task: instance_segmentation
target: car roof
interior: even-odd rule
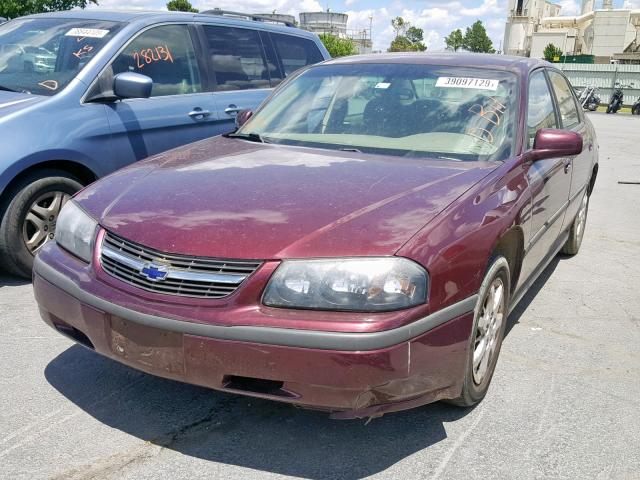
[[[553,66],[549,63],[538,59],[496,54],[488,54],[461,52],[415,53],[392,53],[361,55],[338,58],[326,61],[322,65],[353,64],[409,64],[483,68],[495,69],[523,73],[527,72],[541,66]]]
[[[156,10],[113,10],[98,8],[90,8],[83,10],[79,9],[31,15],[19,18],[61,18],[132,23],[139,22],[147,24],[178,20],[206,22],[210,21],[216,23],[257,28],[313,38],[315,34],[301,29],[270,22],[264,22],[246,19],[238,17],[201,13],[160,11]]]

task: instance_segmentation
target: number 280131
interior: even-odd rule
[[[133,52],[133,58],[138,69],[143,69],[146,65],[158,62],[165,61],[173,63],[173,57],[168,45],[159,45],[154,47],[141,49]]]

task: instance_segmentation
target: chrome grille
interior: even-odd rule
[[[162,294],[204,298],[222,298],[234,292],[246,278],[259,268],[262,262],[251,260],[227,260],[203,257],[194,257],[164,253],[132,242],[108,232],[103,239],[101,253],[101,264],[104,271],[122,281],[145,290]],[[153,279],[146,271],[161,275],[162,279]]]

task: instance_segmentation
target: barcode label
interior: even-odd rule
[[[460,88],[479,89],[495,91],[497,90],[499,84],[499,80],[478,78],[460,77],[439,77],[436,83],[436,87],[453,88]]]

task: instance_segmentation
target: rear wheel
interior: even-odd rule
[[[3,260],[2,264],[8,272],[26,278],[30,277],[34,257],[44,244],[54,238],[57,219],[61,209],[69,198],[83,186],[79,181],[65,172],[56,170],[43,170],[30,175],[21,180],[8,194],[8,202],[0,223],[0,256]]]
[[[580,248],[584,234],[587,219],[589,200],[588,192],[585,191],[581,203],[580,208],[569,230],[569,236],[566,242],[562,248],[561,252],[568,255],[573,255],[577,254]]]
[[[474,313],[474,322],[470,338],[469,351],[461,395],[457,398],[448,402],[463,407],[470,407],[480,402],[486,394],[493,375],[501,347],[507,321],[508,305],[510,290],[510,274],[508,262],[503,256],[497,256],[493,261],[486,274],[479,291],[478,300]]]
[[[635,105],[632,110],[632,114],[635,115],[640,115],[640,103],[636,105]]]

